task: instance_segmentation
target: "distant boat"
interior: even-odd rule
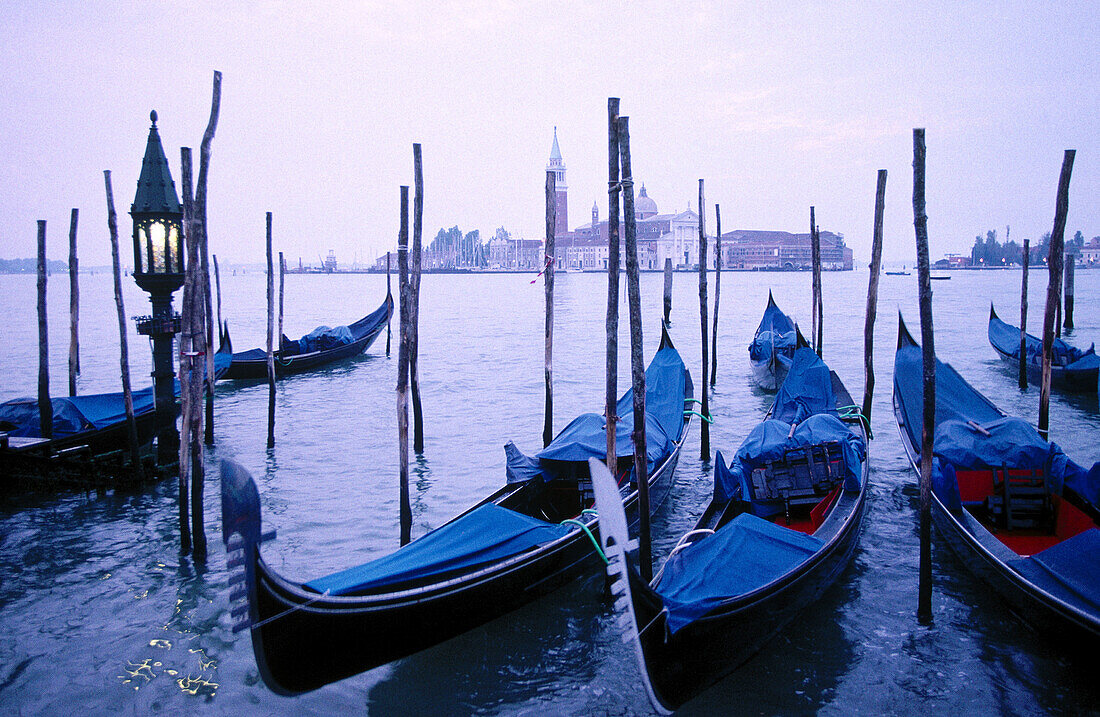
[[[949,280],[953,277],[949,276],[930,276],[929,278],[932,280]]]
[[[785,377],[795,351],[800,344],[797,328],[792,320],[778,308],[769,290],[768,303],[754,337],[753,342],[749,345],[750,363],[754,380],[763,390],[776,391]]]
[[[1055,388],[1071,392],[1086,393],[1097,390],[1100,359],[1095,352],[1094,344],[1085,350],[1072,346],[1061,339],[1054,338],[1052,350],[1051,385]],[[1008,324],[999,319],[991,302],[988,329],[988,336],[990,343],[1000,358],[1011,367],[1018,368],[1020,348],[1020,328]],[[1025,333],[1026,373],[1030,383],[1039,384],[1041,380],[1042,360],[1042,339]]]
[[[277,377],[308,371],[337,360],[351,357],[366,351],[387,324],[393,312],[393,298],[388,294],[382,305],[370,314],[347,326],[334,328],[320,327],[296,342],[282,337],[280,349],[274,352],[274,369]],[[234,353],[229,368],[222,377],[229,380],[266,378],[267,374],[267,354],[265,349],[256,348],[247,351]],[[226,328],[225,341],[229,344],[229,334]]]
[[[903,266],[901,271],[887,271],[883,272],[887,275],[904,276],[910,275],[911,272],[907,271],[905,266]]]

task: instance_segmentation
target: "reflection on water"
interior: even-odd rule
[[[258,480],[266,529],[278,529],[278,539],[264,545],[264,557],[287,578],[306,580],[388,553],[399,544],[395,368],[380,339],[366,356],[277,383],[276,446],[267,450],[267,384],[259,382],[218,385],[214,448],[208,455],[205,518],[212,560],[202,568],[179,556],[175,481],[136,491],[91,495],[9,495],[0,506],[0,708],[29,713],[182,711],[207,702],[220,714],[467,713],[639,714],[649,710],[629,646],[622,644],[602,578],[594,574],[498,620],[425,652],[297,698],[275,697],[260,682],[247,634],[232,634],[220,530],[217,459],[230,457],[244,464]],[[916,322],[916,277],[883,277],[876,337],[871,488],[860,547],[839,582],[739,670],[684,708],[685,714],[1088,713],[1100,703],[1091,664],[1029,630],[954,557],[933,530],[934,624],[917,624],[917,490],[893,423],[890,394],[897,307]],[[543,287],[524,275],[424,276],[419,350],[426,447],[410,465],[415,537],[446,521],[504,482],[504,444],[511,439],[528,454],[541,448],[543,392]],[[799,323],[809,324],[809,274],[737,274],[724,276],[717,385],[711,395],[711,445],[729,457],[770,404],[772,396],[752,387],[746,351],[770,290]],[[1018,301],[1018,272],[960,273],[936,287],[934,307],[939,354],[1009,413],[1036,420],[1038,390],[1021,390],[985,340],[988,301],[1008,307]],[[580,412],[603,410],[604,278],[593,273],[558,277],[554,352],[555,430]],[[288,276],[286,333],[296,336],[372,309],[385,294],[384,276]],[[825,274],[825,359],[843,378],[857,403],[862,399],[865,272]],[[36,392],[37,343],[33,277],[0,276],[0,303],[9,309],[0,359],[0,401]],[[117,390],[116,318],[110,279],[105,274],[82,280],[82,392]],[[665,555],[700,513],[711,493],[712,463],[700,460],[697,429],[685,447],[672,494],[653,521],[655,555]],[[1051,402],[1052,437],[1082,465],[1100,459],[1096,397],[1055,395]],[[225,312],[240,346],[264,345],[266,329],[264,275],[223,276]],[[672,338],[697,378],[699,359],[697,274],[677,274],[674,283]],[[1100,333],[1100,271],[1078,273],[1075,343],[1086,346]],[[663,277],[649,273],[642,278],[647,358],[658,345]],[[50,345],[54,386],[66,385],[67,325],[54,320]],[[148,381],[148,343],[131,336],[134,385]],[[629,374],[625,311],[620,322],[620,392]],[[68,312],[66,292],[49,292],[51,316]],[[1046,285],[1032,281],[1031,306],[1042,307]],[[123,283],[130,306],[143,305],[145,295]]]

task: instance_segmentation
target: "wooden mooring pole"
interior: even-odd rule
[[[46,296],[47,288],[46,231],[46,220],[37,220],[37,306],[39,345],[38,404],[41,436],[48,439],[52,438],[52,427],[53,415],[49,389],[49,363]]]
[[[1049,401],[1055,320],[1055,309],[1061,295],[1062,282],[1065,225],[1068,212],[1068,191],[1076,150],[1065,150],[1058,188],[1054,224],[1049,246],[1048,275],[1048,286],[1043,331],[1042,377],[1040,389],[1040,401],[1037,431],[1044,440],[1049,440]]]
[[[280,351],[283,347],[282,342],[282,338],[284,334],[284,308],[285,286],[285,263],[284,254],[281,250],[279,253],[279,264],[280,268],[279,279],[278,306],[277,321],[277,333],[276,335]]]
[[[212,257],[214,272],[216,295],[216,299],[217,323],[219,331],[219,341],[224,340],[222,331],[224,326],[222,318],[221,301],[221,292],[219,267],[217,258],[215,253]]]
[[[273,448],[275,444],[275,408],[276,394],[275,385],[274,342],[274,274],[272,244],[272,212],[266,212],[266,260],[267,282],[267,342],[266,347],[268,383],[268,425],[267,448]]]
[[[812,329],[814,349],[820,358],[822,355],[823,331],[823,304],[822,297],[820,239],[815,218],[815,208],[810,206],[810,233],[812,256]]]
[[[865,388],[862,407],[862,411],[869,436],[871,435],[871,413],[875,379],[873,361],[874,327],[877,315],[877,305],[879,278],[881,273],[881,260],[883,236],[883,221],[887,170],[881,169],[878,173],[874,219],[873,238],[867,301],[865,316],[864,347],[865,373]]]
[[[722,262],[720,206],[716,203],[715,207],[716,215],[715,267],[715,288],[713,321],[711,339],[711,358],[710,381],[711,388],[716,385],[717,363],[717,342],[720,294],[720,286]]]
[[[556,212],[556,176],[554,170],[547,170],[545,188],[545,226],[546,234],[545,241],[547,265],[544,275],[545,309],[545,330],[544,367],[545,389],[544,420],[543,439],[545,448],[553,439],[553,419],[552,348],[553,342],[555,250]]]
[[[108,215],[108,225],[112,255],[114,295],[116,307],[120,340],[120,366],[121,380],[124,402],[131,467],[138,480],[144,480],[144,469],[141,459],[133,403],[128,360],[128,347],[126,317],[122,292],[117,217],[114,205],[110,170],[104,170],[104,176]]]
[[[72,208],[71,213],[69,235],[69,266],[70,292],[70,342],[68,368],[69,372],[69,396],[77,396],[76,377],[80,373],[79,354],[79,292],[77,246],[77,240],[78,208]]]
[[[200,147],[199,169],[195,192],[196,216],[198,223],[198,235],[201,264],[199,280],[202,291],[201,295],[203,328],[205,332],[205,433],[204,437],[206,445],[213,445],[215,370],[213,338],[213,313],[209,263],[208,232],[206,205],[206,191],[212,143],[216,130],[220,107],[221,71],[214,71],[211,111]],[[196,485],[198,495],[197,502],[199,513],[196,519],[201,530],[202,510],[202,485]],[[196,536],[196,557],[205,556],[205,538],[203,534],[201,549]],[[199,481],[203,479],[203,468],[200,464]]]
[[[617,410],[617,377],[618,359],[617,344],[619,327],[620,277],[620,248],[619,225],[620,218],[619,149],[618,131],[619,98],[609,98],[607,107],[608,121],[608,199],[609,203],[608,220],[608,286],[606,324],[606,345],[605,428],[607,449],[606,463],[612,476],[618,477],[616,448],[618,415]]]
[[[672,258],[666,256],[664,266],[663,306],[664,308],[664,323],[666,327],[671,327],[670,314],[672,306],[673,270]]]
[[[925,130],[920,128],[913,131],[914,155],[913,204],[917,259],[923,369],[923,416],[920,475],[920,524],[919,529],[920,545],[918,619],[924,623],[932,622],[932,579],[930,545],[931,477],[935,420],[936,375],[932,310],[925,191]]]
[[[187,261],[182,303],[179,374],[181,394],[181,434],[178,465],[181,479],[185,476],[190,484],[192,553],[196,561],[202,562],[206,556],[206,544],[203,520],[204,469],[203,420],[204,369],[206,361],[206,330],[205,323],[206,291],[202,275],[202,218],[196,202],[192,196],[192,157],[190,148],[181,148],[181,181],[183,193],[184,233]]]
[[[413,143],[414,174],[413,225],[409,280],[411,292],[409,348],[409,365],[413,418],[413,450],[420,455],[424,449],[424,431],[418,368],[418,345],[419,303],[421,276],[422,247],[423,181],[421,144]]]
[[[645,400],[646,388],[640,301],[640,287],[629,136],[629,118],[620,116],[617,120],[621,167],[622,207],[625,223],[625,241],[628,299],[631,345],[631,364],[634,426],[632,435],[634,446],[634,472],[638,492],[639,534],[639,559],[641,575],[647,583],[652,577],[652,556],[650,532],[650,507],[645,425]]]
[[[405,545],[411,541],[411,526],[412,522],[409,485],[409,439],[408,435],[409,421],[408,392],[409,364],[409,329],[411,309],[411,293],[409,284],[408,259],[409,225],[408,186],[400,186],[400,224],[398,242],[398,276],[400,312],[399,316],[398,371],[396,391],[399,452],[399,478],[400,544]]]
[[[386,259],[386,273],[387,299],[392,301],[391,278],[391,253],[387,248]],[[391,326],[392,312],[391,318],[387,320],[387,326],[386,355],[390,357],[391,349]]]
[[[1018,385],[1021,390],[1026,390],[1028,381],[1027,372],[1026,331],[1028,308],[1028,283],[1030,248],[1030,239],[1023,239],[1022,272],[1021,307],[1020,330],[1019,369]]]
[[[1064,328],[1068,331],[1073,330],[1074,326],[1073,318],[1074,300],[1074,278],[1076,258],[1074,254],[1069,254],[1066,258],[1064,272]]]
[[[704,180],[699,178],[699,244],[698,248],[699,268],[699,294],[701,325],[701,413],[703,417],[700,422],[701,426],[700,435],[701,461],[710,461],[709,413],[708,350],[708,330],[707,281],[707,240],[705,228],[705,211]]]

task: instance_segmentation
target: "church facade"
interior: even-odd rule
[[[634,202],[639,269],[660,271],[668,258],[675,269],[691,269],[699,266],[699,215],[690,207],[680,212],[662,213],[642,183]],[[554,263],[556,270],[576,270],[583,271],[606,270],[608,258],[608,221],[600,220],[598,203],[593,203],[590,222],[568,230],[568,190],[565,167],[555,129],[547,170],[555,173],[556,214]],[[775,231],[733,230],[722,235],[722,264],[724,268],[767,270],[798,270],[811,268],[812,263],[810,235]],[[819,230],[823,270],[851,270],[853,266],[852,250],[844,245],[843,234]],[[708,235],[708,267],[715,267],[715,237]],[[622,250],[626,226],[620,221],[620,264],[625,268],[625,254]]]

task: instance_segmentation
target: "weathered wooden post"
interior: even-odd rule
[[[812,309],[813,315],[812,328],[814,347],[819,357],[822,357],[823,331],[823,308],[821,274],[820,238],[814,214],[815,210],[811,205],[810,210],[810,232],[812,256]]]
[[[414,171],[413,229],[411,253],[411,263],[409,280],[411,289],[409,355],[409,364],[413,417],[413,448],[416,453],[422,453],[424,448],[423,420],[418,369],[418,334],[420,285],[421,279],[422,243],[423,183],[421,145],[413,143]]]
[[[699,294],[701,325],[701,394],[702,398],[701,407],[701,412],[704,417],[700,422],[701,426],[701,461],[710,461],[709,429],[708,380],[708,342],[707,269],[706,265],[707,255],[707,240],[705,230],[705,213],[704,180],[699,178],[699,248],[698,252],[699,262]]]
[[[386,271],[387,299],[392,301],[391,278],[391,253],[387,248],[386,257]],[[391,319],[387,319],[387,329],[386,352],[387,357],[390,356],[391,348],[391,326],[392,312]]]
[[[925,210],[925,130],[914,128],[914,170],[913,203],[916,240],[923,368],[923,416],[920,481],[920,547],[918,617],[920,621],[927,623],[932,621],[932,580],[930,545],[931,478],[935,420],[936,376],[929,259],[928,252],[927,217]]]
[[[70,290],[70,345],[68,366],[69,370],[69,396],[77,396],[76,378],[80,371],[79,358],[79,292],[78,273],[77,240],[78,208],[72,208],[71,213],[69,236],[69,268]]]
[[[267,366],[269,393],[268,398],[268,432],[267,445],[269,449],[274,447],[275,443],[275,370],[273,345],[274,323],[274,287],[272,243],[272,212],[266,212],[266,259],[267,281]]]
[[[1068,190],[1076,150],[1065,150],[1059,182],[1053,231],[1051,235],[1048,265],[1048,287],[1043,332],[1042,378],[1040,389],[1040,401],[1038,427],[1039,434],[1045,440],[1049,440],[1049,399],[1055,322],[1054,315],[1061,293],[1062,268],[1064,245],[1064,234],[1068,205]]]
[[[52,424],[53,416],[49,388],[48,340],[46,295],[47,287],[46,230],[46,220],[37,220],[37,310],[38,318],[39,352],[38,401],[41,437],[48,439],[52,438]]]
[[[877,303],[879,279],[881,272],[881,259],[883,236],[883,219],[887,170],[881,169],[878,174],[874,220],[873,238],[867,301],[865,317],[864,347],[865,371],[865,387],[862,410],[869,436],[871,432],[871,412],[875,378],[873,364],[873,350],[874,326],[877,314]]]
[[[144,480],[144,470],[142,465],[134,412],[128,360],[128,348],[126,318],[121,285],[121,266],[118,241],[117,217],[114,205],[110,171],[105,169],[104,174],[108,214],[108,226],[111,244],[112,256],[114,292],[120,338],[120,368],[127,427],[127,434],[130,453],[131,466],[138,480]]]
[[[200,242],[201,270],[199,278],[202,291],[203,317],[205,336],[205,394],[206,400],[205,443],[213,446],[214,401],[215,368],[213,340],[213,312],[210,279],[207,218],[206,209],[206,190],[212,142],[215,134],[220,106],[221,71],[214,71],[211,111],[200,147],[199,169],[195,192],[196,218],[198,222],[198,238]],[[202,489],[199,485],[199,519],[201,520],[201,499]],[[200,556],[200,545],[196,538],[196,556]],[[203,536],[201,553],[205,555],[205,540]]]
[[[1071,331],[1074,327],[1073,317],[1074,301],[1074,289],[1075,255],[1070,253],[1066,259],[1064,271],[1064,304],[1065,308],[1064,313],[1064,328]]]
[[[284,307],[285,285],[285,274],[286,268],[284,254],[281,250],[279,253],[279,264],[280,268],[279,283],[278,304],[277,333],[276,335],[280,351],[282,348],[282,338],[284,334]]]
[[[190,148],[181,148],[181,174],[184,220],[183,226],[187,257],[181,320],[179,377],[181,392],[181,438],[179,448],[179,471],[181,477],[188,476],[191,487],[191,530],[194,559],[199,562],[206,559],[206,546],[202,505],[204,489],[203,403],[206,338],[204,316],[206,301],[200,254],[202,249],[202,220],[200,211],[192,195],[192,158]]]
[[[664,323],[666,327],[670,326],[670,314],[672,306],[673,268],[671,257],[666,257],[664,265],[663,308],[664,306]]]
[[[221,303],[220,275],[218,261],[216,255],[212,256],[214,270],[216,297],[217,324],[219,329],[219,338],[221,339],[223,325]]]
[[[620,219],[619,204],[621,189],[619,182],[619,145],[617,127],[619,108],[619,98],[609,98],[607,107],[608,117],[608,186],[609,200],[608,223],[608,289],[606,323],[606,374],[605,407],[607,451],[606,462],[609,470],[613,476],[618,476],[616,447],[618,418],[617,411],[617,369],[618,365],[617,350],[619,307],[619,280],[620,268],[619,223]]]
[[[621,179],[625,233],[626,264],[631,345],[631,367],[632,371],[634,468],[638,493],[639,533],[639,559],[641,575],[647,583],[652,577],[652,557],[650,533],[650,508],[645,425],[646,388],[640,301],[640,289],[636,234],[636,227],[629,138],[629,118],[620,116],[617,121],[621,163]]]
[[[1026,237],[1023,241],[1021,307],[1019,365],[1019,389],[1026,390],[1028,381],[1027,376],[1026,330],[1028,307],[1028,281],[1030,250],[1029,241]]]
[[[722,263],[721,244],[721,234],[720,205],[716,203],[715,207],[716,215],[715,269],[715,286],[713,322],[711,338],[711,359],[710,382],[711,387],[716,386],[717,362],[717,343],[719,304],[720,300],[720,283]]]
[[[408,186],[400,186],[400,225],[398,241],[398,274],[400,311],[399,320],[397,399],[399,450],[400,545],[405,545],[411,541],[411,510],[409,486],[409,449],[408,430],[409,418],[408,395],[409,359],[409,328],[411,308],[411,297],[408,272],[408,245],[409,237]]]
[[[556,200],[556,177],[553,170],[547,170],[545,188],[545,216],[547,268],[544,273],[545,311],[545,347],[544,352],[545,362],[544,366],[545,388],[544,422],[543,439],[545,448],[553,439],[553,420],[552,352],[553,336],[553,305],[555,262]]]

